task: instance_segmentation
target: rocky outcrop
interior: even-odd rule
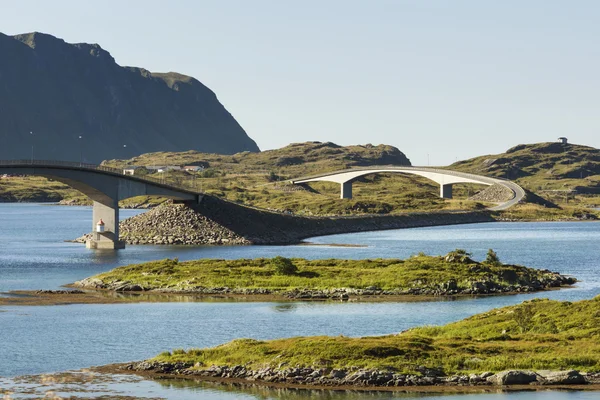
[[[0,34],[0,110],[0,159],[32,158],[31,150],[34,145],[35,159],[81,161],[95,163],[114,158],[127,158],[148,152],[197,150],[209,153],[231,154],[244,151],[259,152],[257,145],[218,100],[215,93],[194,78],[176,73],[154,73],[141,68],[119,66],[108,52],[96,44],[79,43],[71,44],[47,34],[36,32],[13,36]]]
[[[272,212],[240,205],[211,196],[205,195],[200,205],[192,205],[165,203],[147,212],[120,222],[120,237],[129,244],[177,244],[200,245],[265,244],[286,244],[297,243],[308,237],[343,233],[457,224],[485,222],[495,221],[487,211],[464,212],[413,213],[402,215],[374,215],[350,217],[302,217],[289,214]],[[85,236],[76,240],[80,242],[85,241]]]
[[[496,373],[488,372],[466,375],[452,375],[446,376],[442,371],[425,367],[418,367],[419,374],[403,374],[388,370],[351,368],[341,369],[302,367],[286,368],[282,365],[278,368],[267,367],[255,370],[246,367],[242,365],[228,366],[219,366],[213,365],[203,370],[202,365],[183,362],[169,363],[150,361],[141,362],[127,364],[121,367],[124,370],[182,376],[245,380],[256,383],[278,383],[298,385],[339,387],[344,386],[371,387],[431,386],[435,385],[460,386],[547,385],[597,384],[600,380],[599,374],[588,374],[575,371],[561,371],[547,372],[543,375],[537,372],[513,370]],[[563,377],[557,379],[552,377]]]

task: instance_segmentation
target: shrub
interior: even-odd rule
[[[499,265],[502,263],[501,262],[497,254],[493,249],[489,249],[487,253],[485,262],[492,265]]]
[[[278,257],[273,258],[271,262],[275,269],[277,274],[282,275],[292,275],[297,273],[298,269],[294,264],[291,259],[280,256],[276,256]]]
[[[530,331],[533,326],[533,319],[535,312],[531,304],[527,303],[524,303],[518,307],[514,310],[513,319],[517,325],[520,329],[521,333],[525,333]]]

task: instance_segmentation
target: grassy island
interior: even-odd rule
[[[443,256],[429,256],[421,254],[405,259],[380,259],[352,260],[330,259],[322,260],[288,259],[283,257],[233,260],[205,259],[185,262],[169,259],[121,267],[105,273],[74,283],[77,287],[123,291],[153,291],[210,294],[275,294],[293,298],[346,298],[350,296],[394,295],[434,295],[483,294],[536,291],[576,283],[575,279],[547,270],[539,270],[516,265],[502,264],[491,249],[485,262],[474,261],[466,251],[458,249]]]
[[[542,299],[529,301],[519,305],[496,309],[448,325],[414,328],[398,334],[376,337],[351,338],[342,336],[334,337],[302,337],[265,341],[241,339],[209,349],[176,350],[163,353],[145,362],[128,365],[127,369],[184,374],[212,377],[241,377],[246,379],[310,384],[396,386],[468,383],[481,385],[490,384],[582,384],[597,383],[600,369],[600,296],[592,300],[571,303]]]

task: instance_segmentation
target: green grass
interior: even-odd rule
[[[550,197],[561,203],[567,200],[567,191],[575,190],[581,193],[589,192],[600,194],[600,150],[592,147],[570,144],[565,145],[551,142],[515,146],[504,153],[493,155],[485,155],[454,163],[447,168],[451,169],[514,180],[523,187],[545,197]],[[569,196],[573,201],[573,194]]]
[[[175,153],[149,153],[127,160],[108,160],[102,164],[120,169],[130,165],[186,165],[202,163],[209,166],[204,172],[192,174],[178,171],[154,175],[178,184],[242,204],[279,211],[289,211],[301,215],[324,215],[393,214],[416,211],[457,210],[471,210],[485,208],[484,204],[466,200],[477,188],[467,185],[457,185],[454,191],[456,200],[446,200],[439,198],[439,186],[423,178],[395,174],[366,176],[353,184],[354,200],[339,200],[340,188],[338,184],[324,182],[310,184],[310,190],[297,190],[301,187],[289,184],[287,180],[301,176],[359,166],[391,164],[396,165],[405,165],[409,162],[399,150],[389,145],[339,146],[331,143],[307,142],[292,144],[279,149],[255,153],[244,152],[233,155],[222,155],[202,153],[194,151]],[[19,195],[19,200],[38,201],[45,199],[44,192],[54,188],[59,192],[51,201],[65,199],[80,204],[92,204],[85,196],[63,184],[48,181],[43,178],[37,178],[35,191],[27,186],[32,182],[26,178],[11,178],[10,183],[0,188],[0,198],[12,199],[11,195],[23,189],[28,195]],[[152,201],[142,198],[137,198],[127,202],[138,204]]]
[[[574,221],[591,218],[595,218],[600,219],[600,211],[578,206],[568,206],[564,205],[560,208],[548,208],[535,204],[531,204],[526,203],[514,206],[507,210],[493,213],[494,217],[500,219],[524,221]]]
[[[381,174],[365,176],[353,183],[353,199],[339,200],[340,188],[338,184],[325,182],[311,182],[308,190],[289,184],[289,179],[312,174],[354,167],[374,165],[405,165],[409,162],[398,149],[387,145],[339,146],[332,143],[308,142],[291,144],[282,148],[258,153],[245,152],[232,155],[207,154],[194,151],[174,153],[162,152],[145,154],[126,160],[108,160],[103,164],[117,168],[134,165],[176,165],[203,164],[207,166],[205,171],[193,174],[177,171],[155,175],[178,184],[242,204],[267,209],[292,212],[299,215],[318,215],[399,214],[409,212],[420,212],[450,210],[477,210],[492,205],[467,199],[486,186],[469,184],[455,184],[453,190],[454,200],[440,199],[438,185],[422,177],[398,174]],[[564,190],[600,190],[600,150],[584,146],[570,145],[564,148],[552,143],[541,143],[512,149],[503,154],[483,156],[453,164],[447,168],[485,175],[514,179],[523,186],[564,207],[550,213],[536,212],[531,216],[517,219],[571,219],[573,213],[570,207],[586,208],[600,205],[600,196],[570,193]],[[13,201],[75,200],[77,204],[92,204],[85,196],[65,185],[40,178],[13,178],[0,181],[0,198]],[[121,206],[157,202],[146,197],[129,200]]]
[[[439,289],[443,284],[454,280],[459,290],[470,288],[473,281],[494,282],[504,287],[511,285],[522,284],[550,276],[548,271],[527,268],[522,266],[485,263],[479,263],[469,259],[465,262],[449,262],[443,257],[421,255],[404,260],[396,259],[348,260],[333,259],[321,260],[291,259],[298,270],[296,274],[282,275],[277,273],[274,259],[261,258],[257,259],[225,260],[206,259],[183,262],[170,259],[120,267],[108,272],[94,276],[108,285],[120,282],[127,282],[140,285],[147,289],[166,289],[189,290],[200,287],[208,288],[227,287],[234,289],[259,288],[281,291],[296,289],[324,289],[347,288],[361,289],[375,287],[386,290],[420,288]]]
[[[54,202],[73,195],[80,193],[59,182],[49,180],[45,178],[33,176],[27,177],[16,177],[0,178],[0,199],[5,201],[24,202],[50,201]]]
[[[279,365],[324,368],[371,368],[417,374],[417,367],[440,368],[447,374],[493,372],[509,369],[556,370],[574,369],[592,372],[600,372],[600,296],[595,299],[573,303],[545,300],[533,300],[519,305],[497,309],[440,327],[433,326],[417,328],[398,334],[384,336],[356,338],[319,336],[315,337],[300,337],[267,341],[240,339],[217,347],[205,349],[178,350],[162,353],[152,360],[167,362],[185,361],[194,363],[200,369],[215,365],[244,365],[251,370],[269,366],[277,369]]]

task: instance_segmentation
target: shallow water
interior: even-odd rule
[[[493,308],[516,303],[535,297],[575,300],[590,298],[600,294],[600,279],[597,273],[600,262],[600,223],[495,223],[371,232],[313,238],[314,243],[362,244],[367,247],[300,246],[197,247],[134,246],[117,252],[90,251],[79,244],[62,242],[90,230],[92,209],[84,207],[59,207],[25,204],[0,204],[0,292],[21,289],[55,289],[62,285],[121,265],[168,257],[177,257],[181,260],[201,258],[247,258],[276,256],[319,258],[346,258],[407,257],[422,251],[428,254],[443,254],[456,248],[464,248],[474,253],[474,258],[481,259],[489,248],[495,249],[503,261],[549,269],[573,275],[582,280],[577,288],[534,294],[436,302],[394,303],[282,303],[196,302],[56,306],[52,307],[0,307],[0,376],[11,377],[84,368],[89,366],[148,358],[166,349],[211,346],[241,337],[264,339],[301,335],[335,335],[360,336],[386,334],[425,324],[442,324]],[[194,384],[174,387],[157,386],[154,382],[140,381],[127,394],[143,395],[151,389],[155,396],[171,398],[296,398],[365,398],[353,394],[294,391],[285,394],[267,390],[260,393],[231,391]],[[535,399],[589,399],[590,393],[543,392],[520,394],[518,398]],[[501,394],[474,396],[480,398],[493,399],[517,396]],[[0,380],[0,388],[14,385],[14,380]],[[140,211],[122,210],[122,217],[134,215]],[[378,394],[373,398],[397,398],[387,394]],[[470,400],[473,396],[453,397]]]

